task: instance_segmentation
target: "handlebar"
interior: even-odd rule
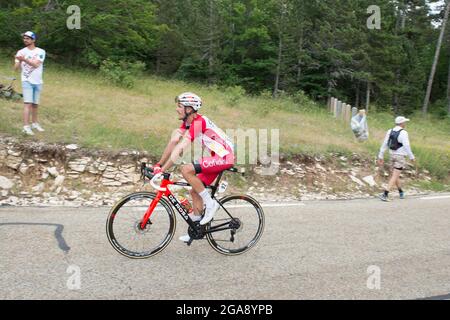
[[[164,173],[159,173],[155,175],[154,175],[152,179],[150,181],[151,186],[155,189],[159,191],[165,192],[168,189],[166,188],[162,188],[158,185],[154,183],[154,181],[160,178],[163,174]]]
[[[154,182],[158,179],[163,175],[163,173],[153,174],[153,169],[148,167],[147,167],[145,162],[142,162],[141,165],[141,176],[145,181],[145,178],[148,178],[150,181],[151,186],[155,189],[159,191],[165,192],[167,190],[166,188],[162,188]]]

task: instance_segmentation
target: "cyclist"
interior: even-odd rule
[[[155,174],[164,172],[170,168],[179,158],[185,150],[189,149],[194,140],[199,139],[201,142],[203,150],[208,149],[210,154],[196,161],[181,166],[181,172],[186,181],[193,187],[190,191],[193,203],[193,214],[189,214],[193,221],[200,221],[200,225],[204,225],[211,221],[219,206],[218,202],[212,199],[210,194],[205,187],[213,183],[216,178],[221,172],[234,166],[234,159],[233,144],[229,137],[209,119],[205,116],[198,113],[202,105],[202,101],[200,97],[193,93],[189,92],[185,92],[175,98],[176,108],[178,119],[182,121],[181,126],[175,131],[166,147],[160,160],[153,168]],[[188,235],[180,237],[180,240],[187,242],[191,239]],[[202,219],[203,206],[205,206],[205,213]]]

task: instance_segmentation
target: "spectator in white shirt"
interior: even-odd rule
[[[378,163],[380,166],[384,164],[384,153],[389,147],[390,158],[390,162],[392,173],[387,189],[379,196],[382,201],[389,201],[388,195],[393,186],[397,186],[401,200],[404,199],[404,192],[401,187],[400,178],[401,171],[406,167],[406,159],[407,155],[414,163],[415,158],[411,150],[408,133],[405,129],[406,123],[410,120],[402,116],[395,117],[396,126],[392,129],[388,130],[378,155]]]
[[[35,46],[36,36],[34,32],[28,31],[22,34],[24,44],[26,47],[18,51],[15,57],[15,70],[21,69],[21,75],[24,103],[23,123],[24,121],[23,133],[30,135],[34,135],[32,128],[41,132],[45,130],[38,124],[38,108],[43,81],[42,79],[43,69],[43,64],[45,59],[46,51]],[[30,116],[31,114],[32,122],[30,126]]]

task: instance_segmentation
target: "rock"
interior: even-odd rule
[[[7,151],[3,149],[0,149],[0,160],[4,160],[5,159],[7,155]]]
[[[373,187],[377,185],[372,175],[368,176],[362,178],[364,182],[366,182],[369,186]]]
[[[364,186],[364,183],[359,179],[351,175],[348,176],[351,178],[352,182],[353,181],[359,185],[360,186]]]
[[[95,181],[98,179],[95,177],[83,177],[82,180],[83,184],[88,185],[95,183]]]
[[[132,179],[134,184],[140,181],[141,179],[141,175],[139,174],[134,174],[133,176],[132,174]]]
[[[322,171],[324,172],[328,171],[326,169],[322,167],[319,163],[316,163],[316,168],[317,168]]]
[[[75,144],[68,144],[70,145],[66,145],[65,148],[69,150],[74,150],[78,149],[78,146]]]
[[[75,171],[68,171],[67,174],[68,175],[72,178],[75,178],[73,179],[79,178],[80,174],[79,172]]]
[[[65,176],[60,175],[56,177],[53,184],[53,187],[58,187],[62,186],[63,183],[65,179]]]
[[[77,172],[82,173],[84,172],[86,168],[86,164],[76,161],[72,161],[68,163],[69,168],[73,171]]]
[[[72,201],[73,200],[78,199],[81,194],[81,193],[76,191],[72,191],[68,197],[67,198],[67,199]]]
[[[60,175],[59,174],[59,173],[56,167],[49,167],[51,168],[47,168],[47,172],[53,177],[55,178]]]
[[[0,176],[0,189],[8,190],[12,188],[14,185],[13,181],[3,176]]]
[[[15,196],[12,196],[7,199],[8,200],[7,204],[8,203],[13,206],[16,206],[18,204],[19,200],[19,198]]]
[[[132,177],[128,176],[129,175],[119,174],[116,179],[118,181],[122,183],[122,184],[133,183],[133,181]]]
[[[18,170],[19,167],[23,160],[22,158],[10,155],[6,158],[6,163],[7,167],[12,168],[10,169]]]
[[[0,192],[0,196],[3,197],[7,197],[9,193],[9,191],[7,190],[1,190]]]
[[[28,166],[24,163],[22,163],[19,168],[19,172],[23,175],[27,175],[26,174],[29,168],[29,166]]]
[[[41,178],[42,180],[46,180],[49,176],[49,173],[47,172],[43,172]]]
[[[108,166],[103,173],[103,178],[110,179],[115,179],[119,172],[115,167],[109,166]]]
[[[21,155],[21,151],[17,150],[18,151],[11,149],[7,151],[7,154],[15,157],[20,157]]]
[[[102,179],[102,183],[104,186],[108,186],[112,187],[121,186],[122,184],[121,182],[109,179]]]
[[[135,166],[133,165],[123,165],[119,167],[119,170],[123,173],[127,174],[131,174],[136,172]]]
[[[32,190],[34,194],[40,194],[44,191],[45,185],[42,181],[41,183],[40,183],[34,187],[33,186]]]

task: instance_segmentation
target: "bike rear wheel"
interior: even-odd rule
[[[111,210],[108,216],[106,224],[106,230],[109,241],[115,250],[127,257],[137,259],[148,258],[162,251],[171,241],[175,232],[176,226],[176,218],[172,207],[166,200],[162,198],[154,210],[145,228],[141,229],[140,224],[144,215],[149,207],[156,194],[151,192],[138,192],[127,195],[116,203]]]
[[[246,195],[231,195],[218,200],[221,204],[212,221],[207,226],[207,231],[212,231],[216,228],[231,227],[231,229],[223,230],[207,233],[207,239],[210,245],[217,251],[222,254],[229,255],[236,255],[244,253],[254,246],[259,240],[263,232],[265,222],[263,209],[257,201],[251,197]]]

